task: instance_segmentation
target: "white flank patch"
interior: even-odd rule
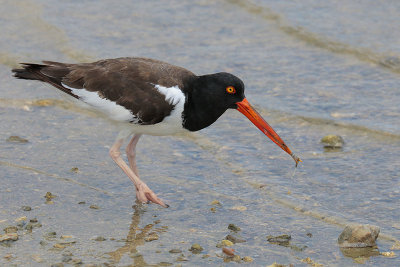
[[[169,88],[161,86],[162,85],[155,85],[155,88],[161,93],[166,96],[165,97],[166,101],[168,101],[170,104],[175,105],[180,102],[180,101],[185,99],[185,97],[181,90],[180,90],[178,86],[169,87]]]
[[[105,98],[101,98],[97,92],[92,92],[85,89],[78,89],[70,87],[64,84],[61,85],[71,90],[73,94],[77,95],[82,101],[90,105],[106,114],[109,117],[114,120],[121,121],[130,121],[136,118],[129,110],[124,107],[117,104],[116,103]]]
[[[120,133],[119,138],[124,138],[128,136],[133,133],[139,133],[143,134],[160,136],[163,135],[170,135],[187,132],[188,130],[183,128],[182,122],[183,122],[182,114],[184,109],[185,100],[185,96],[178,86],[171,87],[169,88],[157,85],[154,85],[157,90],[164,95],[166,100],[170,103],[174,105],[174,107],[169,116],[165,117],[162,121],[156,124],[150,125],[125,124],[120,126],[122,130]]]
[[[165,117],[164,120],[159,123],[152,125],[144,125],[140,130],[141,133],[152,135],[169,135],[181,132],[186,132],[187,130],[183,128],[182,121],[182,115],[184,108],[185,96],[182,92],[177,85],[172,87],[166,87],[159,85],[154,85],[157,90],[162,94],[165,95],[165,99],[171,104],[175,106],[174,107],[169,116]]]

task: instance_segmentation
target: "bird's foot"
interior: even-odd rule
[[[142,181],[136,188],[136,196],[138,200],[139,201],[143,203],[148,203],[152,202],[168,209],[169,205],[165,204],[162,200],[158,198],[156,194],[144,183]]]

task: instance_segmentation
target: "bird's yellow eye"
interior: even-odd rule
[[[230,94],[235,94],[236,93],[236,89],[232,86],[229,86],[226,88],[226,92]]]

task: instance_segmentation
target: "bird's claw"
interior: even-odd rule
[[[136,194],[137,198],[140,202],[149,204],[152,202],[168,209],[169,205],[165,204],[162,200],[158,198],[156,194],[144,183],[140,183],[136,188]]]

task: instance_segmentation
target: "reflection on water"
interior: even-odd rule
[[[141,214],[143,214],[143,210],[141,210],[141,204],[137,203],[136,205],[132,206],[134,210],[134,213],[132,217],[132,221],[129,227],[129,231],[124,242],[125,245],[115,250],[106,254],[110,255],[114,264],[118,264],[123,256],[126,254],[133,260],[132,266],[158,266],[156,265],[150,265],[146,263],[144,257],[138,252],[137,247],[144,245],[145,241],[145,237],[147,236],[154,226],[153,224],[149,224],[142,228],[139,228],[140,218]]]
[[[367,257],[378,256],[379,254],[377,247],[366,247],[364,248],[340,248],[340,249],[344,256],[352,258]]]

